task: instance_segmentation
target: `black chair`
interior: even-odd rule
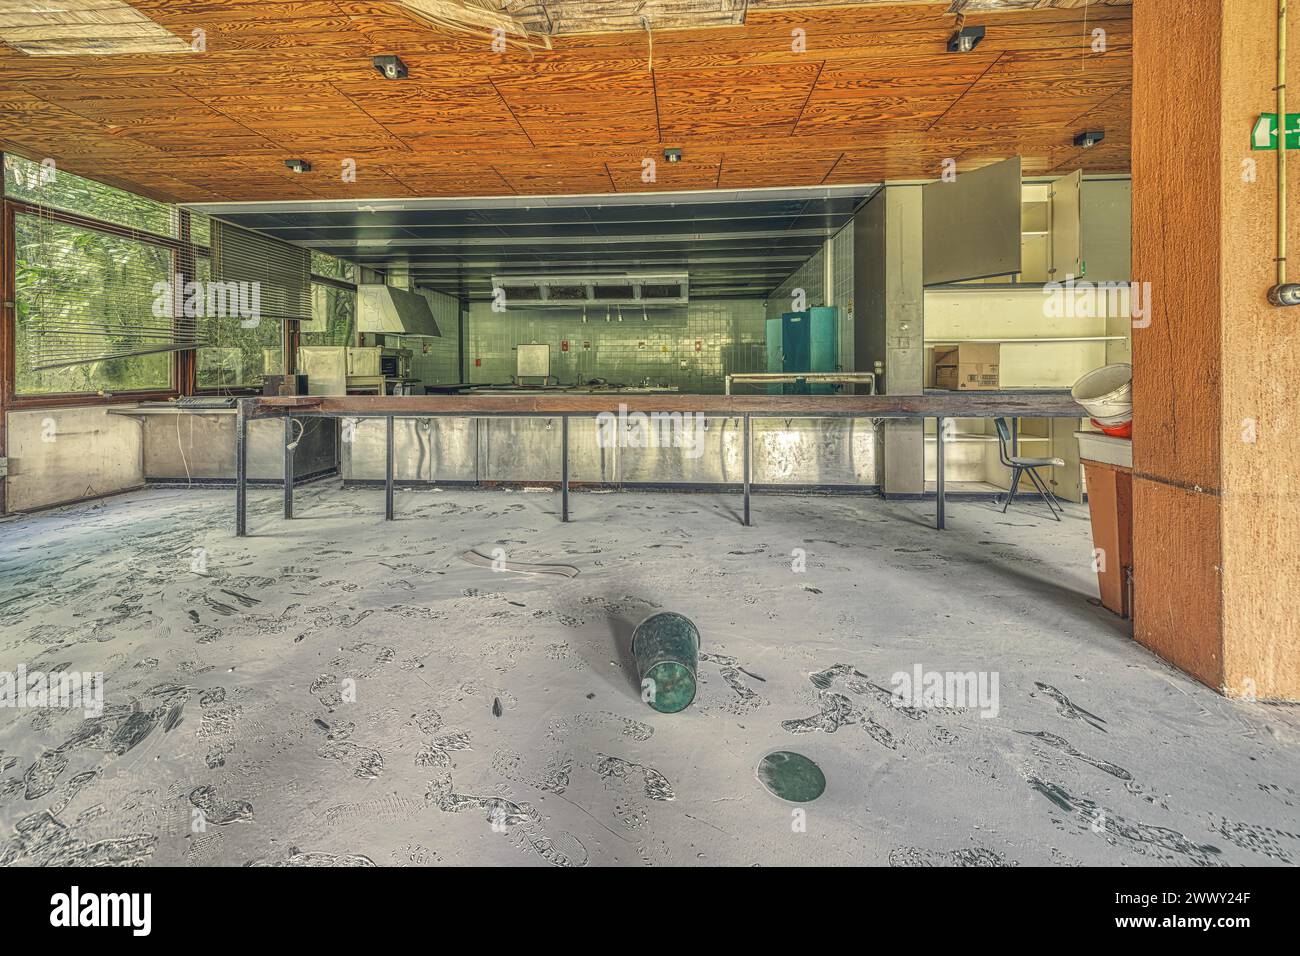
[[[1006,419],[998,418],[994,420],[998,433],[1000,462],[1012,470],[1012,481],[1002,510],[1004,514],[1015,495],[1022,474],[1027,474],[1048,507],[1054,519],[1060,522],[1064,510],[1036,469],[1043,467],[1065,467],[1064,460],[1057,458],[1034,458],[1012,455],[1010,450],[1011,440],[1011,431]]]

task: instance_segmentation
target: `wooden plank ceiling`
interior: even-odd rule
[[[752,6],[742,27],[557,36],[551,50],[493,52],[485,37],[431,28],[392,3],[344,0],[133,0],[132,6],[183,39],[203,30],[204,52],[108,56],[29,56],[0,43],[0,147],[162,199],[182,202],[596,193],[861,183],[936,178],[949,157],[966,170],[1018,152],[1028,173],[1128,171],[1132,61],[1130,7],[1110,4],[965,13],[967,25],[986,25],[986,39],[968,55],[945,52],[956,21],[946,2],[782,9]],[[409,67],[409,79],[388,82],[370,66],[375,54],[399,54]],[[1085,129],[1105,129],[1106,142],[1088,151],[1072,146],[1073,135]],[[295,175],[282,165],[289,157],[309,160],[313,171]],[[669,166],[660,153],[668,146],[684,149],[684,161]],[[643,182],[643,159],[657,158],[656,182]],[[1105,30],[1105,52],[1093,51],[1096,29]],[[347,160],[355,162],[355,183],[341,175]]]

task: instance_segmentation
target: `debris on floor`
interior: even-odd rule
[[[818,765],[804,755],[789,751],[778,751],[765,756],[759,764],[757,774],[759,780],[770,793],[786,801],[802,803],[814,801],[823,794],[826,788],[826,778]]]
[[[559,523],[557,498],[449,488],[437,495],[400,491],[399,520],[383,522],[383,489],[347,489],[323,481],[299,492],[300,518],[281,519],[279,489],[250,489],[249,538],[232,536],[230,490],[145,491],[8,521],[0,538],[0,672],[102,674],[102,710],[0,707],[0,864],[272,865],[276,866],[510,864],[537,865],[1293,865],[1300,862],[1300,708],[1227,700],[1170,668],[1130,639],[1124,622],[1088,601],[1096,592],[1087,509],[1067,504],[1063,523],[1020,513],[1012,523],[987,504],[950,501],[948,531],[934,532],[926,502],[760,495],[751,528],[736,521],[734,495],[582,495],[581,527]],[[646,706],[632,636],[638,621],[682,609],[708,645],[689,659],[695,699],[674,717]],[[519,555],[556,555],[582,574],[508,575],[460,559],[487,540]],[[998,681],[969,681],[970,699],[910,697],[903,690],[987,673]],[[189,573],[197,548],[208,576]]]
[[[525,574],[544,574],[557,575],[570,578],[575,577],[580,573],[578,569],[570,565],[560,564],[528,563],[507,560],[503,549],[494,549],[499,553],[490,558],[474,550],[470,550],[461,555],[462,559],[475,566],[489,568],[495,571],[507,571]]]

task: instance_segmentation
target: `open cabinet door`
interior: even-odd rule
[[[1054,180],[1051,187],[1051,207],[1049,281],[1065,282],[1067,277],[1082,278],[1086,266],[1082,257],[1082,170],[1072,173]]]
[[[1065,461],[1065,466],[1051,469],[1049,484],[1057,498],[1078,503],[1082,502],[1085,491],[1083,470],[1078,449],[1078,440],[1073,433],[1081,428],[1081,419],[1058,419],[1050,419],[1051,455]]]
[[[923,285],[932,285],[1021,273],[1021,215],[1022,197],[1021,160],[1018,156],[977,170],[960,174],[951,182],[940,180],[923,186]]]

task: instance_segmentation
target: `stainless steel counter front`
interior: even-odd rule
[[[165,481],[235,482],[236,477],[236,432],[237,414],[235,409],[197,409],[187,410],[158,406],[112,407],[108,413],[136,418],[141,422],[145,481]],[[300,482],[337,469],[338,422],[330,419],[300,419],[303,431],[296,450],[295,480]],[[248,480],[282,482],[284,475],[284,442],[282,421],[268,419],[248,423]]]
[[[404,483],[555,482],[561,480],[561,419],[557,418],[401,418],[394,421],[394,478]],[[878,430],[869,418],[756,418],[751,418],[753,484],[762,485],[870,490],[880,485],[880,442]],[[638,485],[737,485],[743,480],[743,423],[739,417],[706,417],[699,447],[600,447],[596,419],[576,416],[570,420],[569,447],[570,481],[581,484]],[[385,481],[386,472],[386,420],[365,417],[345,424],[340,450],[340,475],[347,481]]]
[[[858,476],[856,434],[877,419],[936,419],[936,432],[943,434],[945,419],[969,417],[1080,417],[1080,408],[1067,393],[1002,391],[943,395],[795,396],[731,396],[671,395],[614,397],[587,395],[515,396],[336,397],[318,396],[252,398],[239,401],[236,430],[236,536],[246,535],[249,426],[258,420],[280,419],[287,475],[293,476],[293,424],[304,419],[339,419],[343,444],[350,445],[348,475],[363,467],[358,440],[367,419],[382,422],[386,521],[395,519],[395,490],[398,480],[453,480],[435,452],[440,446],[452,451],[450,470],[475,481],[509,480],[517,468],[523,472],[516,480],[556,480],[532,476],[552,472],[552,455],[558,454],[561,522],[570,521],[570,487],[575,478],[573,433],[577,432],[578,456],[586,455],[585,476],[602,483],[661,484],[657,480],[637,481],[633,475],[708,475],[703,483],[688,479],[671,484],[706,484],[739,470],[743,499],[742,524],[749,525],[758,458],[768,464],[768,477],[786,477],[779,487],[794,487],[793,474],[845,474],[845,460],[851,462],[848,473]],[[945,528],[944,454],[941,440],[936,455],[936,529]],[[414,422],[415,432],[405,437],[407,479],[398,479],[398,422]],[[293,518],[293,481],[284,481],[284,518]],[[875,428],[868,442],[872,477],[878,471]],[[613,423],[639,432],[625,441],[618,431],[596,434]],[[845,421],[847,426],[815,424],[802,433],[794,422]],[[764,441],[755,441],[756,421],[769,423]],[[701,419],[717,423],[701,437],[694,427]],[[434,420],[455,422],[449,429],[434,426]],[[739,440],[726,423],[739,421]],[[468,477],[468,464],[473,463],[475,478]],[[662,426],[670,426],[667,443]]]

